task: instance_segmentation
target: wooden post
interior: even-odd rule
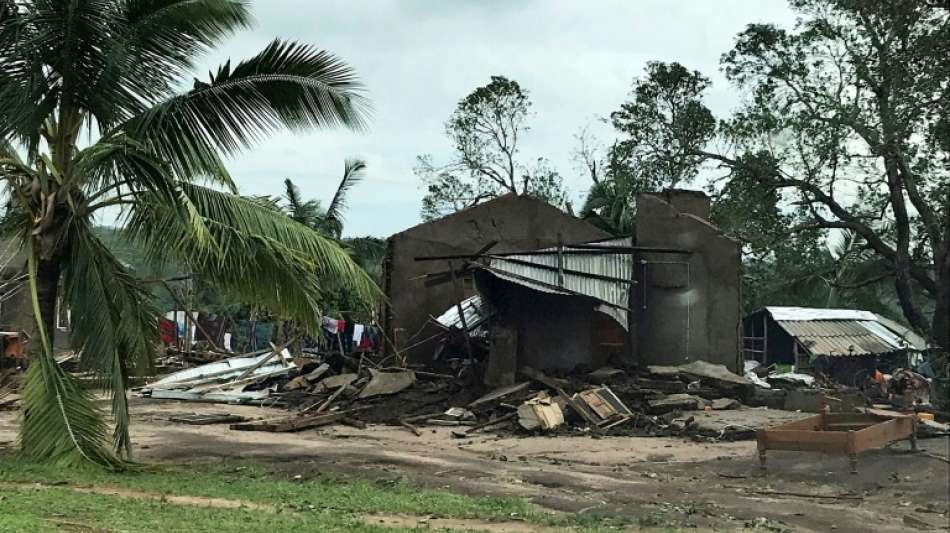
[[[765,430],[757,430],[757,447],[759,459],[760,467],[759,465],[760,470],[765,471],[767,470],[766,461],[767,447]]]
[[[846,447],[849,459],[850,468],[851,474],[857,474],[857,456],[856,433],[853,429],[847,432],[847,442]]]

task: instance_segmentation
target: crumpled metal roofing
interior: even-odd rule
[[[464,324],[467,326],[470,333],[477,334],[482,331],[481,326],[488,320],[488,313],[487,308],[480,295],[476,295],[463,300],[461,304],[465,319]],[[447,328],[452,328],[463,329],[463,323],[458,311],[458,305],[453,305],[435,319],[437,322]]]
[[[633,255],[627,251],[594,251],[589,253],[566,246],[560,257],[562,262],[560,272],[564,281],[559,280],[558,253],[556,247],[521,255],[492,256],[486,269],[497,277],[540,291],[557,294],[587,296],[603,303],[597,310],[613,317],[622,327],[627,328],[627,309],[629,305],[629,293],[633,280]],[[629,238],[593,243],[604,247],[629,245]]]
[[[776,320],[777,324],[792,336],[814,356],[859,356],[889,353],[903,349],[900,338],[875,321],[855,320]]]

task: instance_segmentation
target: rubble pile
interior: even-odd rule
[[[574,372],[552,376],[526,366],[518,371],[519,382],[486,391],[474,367],[456,363],[441,368],[427,369],[380,366],[383,362],[370,357],[324,358],[306,352],[293,357],[285,347],[260,353],[249,353],[179,370],[152,382],[138,391],[142,396],[158,399],[283,407],[289,409],[287,416],[261,421],[241,421],[231,425],[235,430],[294,431],[336,423],[362,427],[368,423],[394,424],[421,435],[420,426],[444,426],[456,428],[452,433],[459,438],[487,429],[532,433],[558,434],[574,432],[601,434],[660,436],[696,434],[699,430],[690,412],[737,409],[754,394],[755,384],[721,366],[699,361],[679,366],[638,369],[604,368],[588,373]]]

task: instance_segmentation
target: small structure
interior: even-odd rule
[[[900,327],[892,321],[871,312],[858,310],[769,306],[751,314],[744,319],[745,356],[766,365],[776,363],[793,365],[797,372],[822,373],[841,383],[851,384],[877,369],[884,371],[909,367],[908,353],[926,350],[927,346],[923,339],[906,331],[900,333],[891,328]]]

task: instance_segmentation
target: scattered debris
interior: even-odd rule
[[[913,515],[905,515],[903,518],[903,523],[908,526],[914,528],[918,530],[924,530],[924,531],[940,529],[941,526],[933,524],[920,518]]]
[[[371,369],[369,371],[371,376],[370,380],[359,394],[360,399],[366,398],[374,396],[395,394],[411,386],[416,381],[416,377],[413,371],[409,370],[393,372],[382,372]]]
[[[530,431],[536,429],[549,430],[557,427],[564,423],[565,419],[560,405],[545,392],[542,392],[539,396],[523,403],[517,410],[519,424],[524,428]]]
[[[204,425],[232,423],[242,422],[246,420],[246,417],[225,413],[209,413],[207,414],[189,414],[173,416],[169,418],[170,421],[180,423],[192,425]]]
[[[710,407],[714,410],[725,410],[738,409],[741,405],[739,401],[731,398],[719,398],[714,400],[710,403]]]
[[[673,394],[660,399],[648,401],[651,413],[656,414],[662,414],[672,412],[678,410],[697,410],[702,403],[704,405],[704,399],[688,394]]]
[[[511,395],[527,390],[532,383],[526,381],[521,383],[496,389],[468,404],[468,408],[474,408],[480,405],[504,398]]]

